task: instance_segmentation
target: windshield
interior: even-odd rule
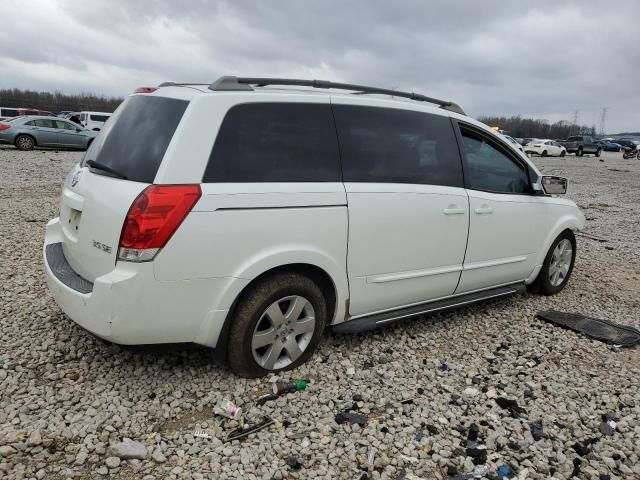
[[[134,95],[126,99],[116,111],[92,144],[85,156],[83,163],[92,160],[122,174],[129,180],[147,183],[153,183],[162,159],[187,106],[187,101],[168,98],[142,95]]]

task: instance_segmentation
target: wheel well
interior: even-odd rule
[[[15,143],[19,137],[23,136],[28,137],[32,139],[34,143],[34,145],[38,145],[37,144],[36,138],[33,135],[22,133],[16,136],[14,140],[14,145]]]
[[[255,278],[247,285],[243,289],[238,295],[230,308],[219,336],[215,349],[215,357],[218,362],[225,363],[227,355],[227,342],[232,318],[238,303],[251,289],[256,283],[275,274],[282,273],[296,273],[306,276],[315,282],[321,290],[326,301],[328,325],[331,321],[335,313],[336,303],[336,288],[334,283],[329,274],[321,268],[314,265],[297,263],[284,265],[273,268],[264,272]]]

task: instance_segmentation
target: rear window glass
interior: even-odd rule
[[[347,105],[334,105],[334,110],[342,157],[345,182],[401,183],[437,185],[463,187],[462,165],[453,127],[448,117],[407,110]]]
[[[229,110],[221,126],[204,175],[203,182],[341,182],[339,151],[331,107],[327,104],[281,103],[253,103],[234,106]]]
[[[92,160],[104,165],[122,174],[129,180],[149,183],[153,182],[163,157],[177,127],[188,105],[188,101],[159,97],[139,95],[128,97],[117,110],[91,145],[85,156],[84,162]],[[106,174],[102,171],[94,170],[95,173]]]
[[[106,122],[109,117],[110,116],[104,115],[90,115],[90,119],[93,121]]]

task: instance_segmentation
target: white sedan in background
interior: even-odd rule
[[[502,136],[507,139],[507,141],[513,145],[513,147],[522,152],[524,152],[523,146],[518,143],[515,139],[508,135],[503,134]]]
[[[544,157],[547,156],[557,156],[564,157],[566,154],[566,149],[556,141],[547,139],[538,140],[530,141],[525,147],[525,153],[532,154],[536,154]]]

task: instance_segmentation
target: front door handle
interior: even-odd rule
[[[489,214],[493,213],[493,209],[487,205],[483,205],[483,206],[474,209],[474,212],[477,214]]]
[[[464,208],[459,208],[454,205],[450,205],[450,206],[442,210],[445,215],[458,215],[466,213]]]

